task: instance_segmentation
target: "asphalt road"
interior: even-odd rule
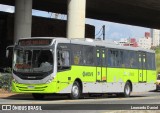
[[[130,98],[121,98],[114,95],[110,96],[102,96],[104,97],[97,96],[91,97],[87,97],[83,99],[75,100],[71,100],[67,98],[64,96],[49,96],[44,100],[33,100],[33,98],[29,95],[23,96],[25,95],[14,96],[2,98],[0,100],[0,104],[9,104],[17,106],[41,106],[42,108],[41,107],[42,110],[47,109],[51,109],[53,110],[43,111],[24,111],[27,113],[39,113],[43,112],[48,113],[65,113],[63,112],[70,113],[82,113],[80,112],[86,113],[84,112],[91,113],[104,113],[109,112],[113,113],[120,112],[124,112],[128,113],[128,111],[117,111],[117,109],[120,110],[128,110],[128,109],[132,110],[136,110],[138,109],[134,107],[141,107],[142,110],[140,112],[143,110],[147,110],[146,107],[150,107],[149,109],[153,108],[154,110],[154,111],[151,112],[158,112],[156,111],[155,111],[157,108],[156,104],[159,104],[158,107],[159,111],[160,110],[160,92],[146,92],[142,93],[132,93]],[[5,111],[5,112],[10,113],[8,112],[16,113],[20,113],[23,111]],[[145,113],[149,113],[149,111],[145,111]],[[4,111],[1,111],[0,112],[2,112],[4,113]]]

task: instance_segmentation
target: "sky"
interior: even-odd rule
[[[105,30],[106,37],[105,37],[106,39],[119,40],[122,38],[136,38],[136,39],[144,37],[144,33],[146,32],[150,32],[150,29],[148,28],[141,27],[128,25],[116,23],[105,21],[96,20],[92,19],[86,19],[86,24],[94,25],[95,27],[96,33],[95,31],[96,38],[102,38],[101,31],[99,34],[99,32],[104,24],[105,26],[106,32]],[[40,11],[36,10],[32,10],[32,15],[36,16],[40,16],[50,18],[55,18],[55,13]],[[0,11],[8,12],[13,13],[14,13],[14,8],[13,6],[1,5],[0,3]],[[66,20],[68,16],[60,14],[58,15],[58,19]]]

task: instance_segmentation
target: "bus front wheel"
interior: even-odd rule
[[[79,82],[75,81],[72,86],[71,93],[70,95],[71,99],[79,99],[81,96],[81,92],[82,94],[81,88]]]

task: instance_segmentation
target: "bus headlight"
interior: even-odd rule
[[[18,84],[18,81],[15,79],[13,79],[13,82],[17,84]]]
[[[51,83],[54,78],[50,78],[52,79],[47,80],[46,84],[47,84]]]

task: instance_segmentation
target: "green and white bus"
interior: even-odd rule
[[[154,51],[150,50],[146,50],[139,48],[128,47],[122,46],[117,45],[112,42],[108,42],[89,39],[78,39],[54,38],[48,38],[46,37],[40,38],[29,38],[21,39],[16,43],[14,47],[13,68],[13,75],[14,79],[12,82],[12,91],[18,93],[31,93],[35,99],[42,99],[45,94],[69,94],[72,99],[76,99],[80,98],[84,94],[103,94],[105,93],[118,94],[122,96],[129,97],[131,92],[141,92],[148,91],[157,89],[155,84],[156,80],[155,53]]]

